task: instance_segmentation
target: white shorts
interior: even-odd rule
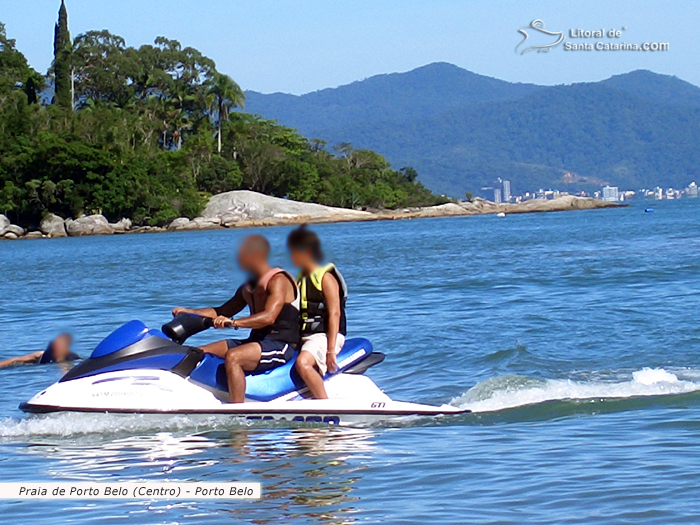
[[[327,334],[323,333],[316,333],[302,338],[301,351],[305,351],[311,353],[314,357],[322,376],[325,376],[327,370],[326,359],[328,348]],[[335,352],[336,356],[340,351],[345,343],[345,338],[342,334],[338,334],[336,339]]]

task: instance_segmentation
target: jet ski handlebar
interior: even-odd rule
[[[194,314],[186,313],[178,315],[171,321],[163,325],[161,329],[164,334],[178,344],[182,344],[190,337],[196,334],[213,327],[213,319]]]

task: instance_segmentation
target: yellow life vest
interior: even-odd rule
[[[346,335],[346,325],[345,306],[348,293],[347,286],[343,277],[337,269],[334,264],[330,263],[324,266],[319,267],[307,276],[300,272],[297,279],[300,295],[300,309],[302,321],[302,335],[307,335],[315,333],[325,333],[327,329],[328,315],[322,288],[323,277],[330,272],[336,279],[339,285],[341,310],[340,333]]]

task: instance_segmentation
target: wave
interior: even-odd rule
[[[524,345],[519,344],[514,347],[506,349],[498,350],[492,353],[485,355],[479,359],[480,362],[487,363],[499,363],[523,360],[532,360],[534,357],[527,349]]]
[[[518,375],[507,375],[491,378],[478,383],[466,392],[452,400],[449,404],[478,413],[495,412],[556,401],[573,401],[617,399],[624,399],[640,397],[677,395],[700,391],[700,373],[696,371],[671,372],[661,368],[644,368],[628,375],[622,382],[616,375],[616,380],[595,380],[581,381],[552,379],[544,380]]]
[[[104,439],[110,440],[137,435],[149,435],[165,434],[177,436],[228,436],[230,433],[250,428],[310,430],[317,429],[338,429],[324,424],[310,423],[294,423],[286,421],[253,421],[243,417],[227,415],[213,415],[123,414],[84,413],[52,413],[54,414],[31,415],[24,419],[12,418],[0,419],[0,444],[5,443],[25,442],[28,438],[33,442],[52,442],[56,438],[71,438],[71,443],[78,439],[82,442],[93,440],[100,441]]]

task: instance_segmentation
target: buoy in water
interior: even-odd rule
[[[497,214],[497,217],[506,217],[506,216],[505,212],[501,212]]]

